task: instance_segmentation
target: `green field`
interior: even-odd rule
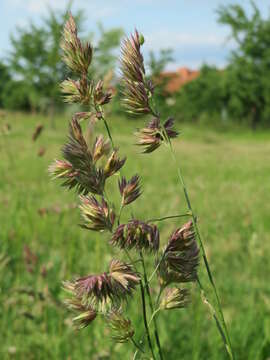
[[[63,280],[95,272],[103,272],[112,255],[121,257],[120,251],[112,250],[108,244],[108,235],[94,234],[77,226],[80,222],[80,215],[76,205],[78,201],[75,193],[66,191],[60,184],[50,179],[47,170],[48,166],[59,154],[67,133],[68,117],[60,117],[55,119],[53,128],[50,119],[32,115],[10,114],[0,120],[0,305],[0,359],[132,359],[133,349],[129,344],[116,345],[110,340],[109,332],[102,319],[98,319],[89,327],[79,332],[72,329],[69,313],[62,304],[64,295],[60,285]],[[182,166],[185,178],[204,239],[206,249],[219,291],[237,359],[248,360],[270,359],[270,137],[270,133],[259,131],[254,134],[247,130],[235,129],[214,131],[206,128],[177,124],[182,135],[174,143],[178,159]],[[164,146],[151,155],[140,155],[134,144],[133,131],[143,123],[137,120],[111,119],[109,123],[116,143],[128,158],[124,171],[128,177],[138,172],[143,179],[143,194],[134,204],[132,211],[140,220],[184,212],[186,208],[183,195],[178,185],[176,174],[168,149]],[[222,342],[207,308],[201,301],[198,289],[194,284],[192,291],[192,303],[187,309],[161,313],[158,319],[165,359],[227,359]],[[143,331],[141,312],[139,312],[140,296],[134,298],[128,313],[138,329],[138,338]],[[170,231],[183,223],[175,220],[159,223],[162,240],[165,244]],[[45,125],[44,131],[35,143],[30,139],[37,122]],[[115,200],[119,198],[115,178],[108,184]],[[199,272],[207,289],[207,278],[202,265]],[[41,146],[47,149],[43,157],[37,156]],[[6,123],[11,125],[10,133],[3,131]],[[102,124],[98,124],[98,130],[103,131]],[[127,221],[128,212],[122,216]]]

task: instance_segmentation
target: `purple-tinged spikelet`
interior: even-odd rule
[[[119,189],[120,193],[122,197],[122,205],[124,206],[129,204],[136,200],[141,194],[140,177],[136,173],[128,182],[125,177],[123,177],[118,181]]]
[[[72,297],[65,299],[64,303],[67,307],[69,309],[78,315],[75,316],[72,320],[76,328],[81,329],[86,327],[92,323],[96,317],[97,316],[97,312],[90,306],[83,304],[82,297],[78,296],[79,295],[75,296],[74,282],[72,282],[67,281],[63,283],[63,287],[65,291],[69,293]]]
[[[151,82],[145,80],[145,75],[144,60],[140,50],[143,40],[136,29],[133,36],[132,34],[130,38],[127,38],[123,41],[121,49],[122,54],[121,59],[121,68],[124,85],[123,93],[124,97],[124,104],[129,112],[135,114],[147,114],[152,112],[149,101],[153,93],[153,87]]]
[[[74,19],[71,14],[69,18],[65,25],[62,39],[61,43],[61,47],[63,51],[63,60],[66,64],[73,72],[81,74],[87,75],[89,66],[90,66],[92,59],[92,55],[93,51],[91,45],[87,42],[83,45],[77,35],[77,27],[75,23]]]
[[[49,171],[53,176],[55,178],[67,178],[71,177],[72,171],[72,164],[67,161],[63,160],[54,160],[56,161],[49,166]]]
[[[173,128],[174,119],[170,118],[166,121],[163,127],[161,126],[159,118],[153,118],[148,124],[145,128],[139,129],[135,135],[136,135],[138,139],[137,144],[138,145],[143,147],[143,153],[150,153],[157,149],[161,145],[163,141],[167,141],[167,138],[171,139],[177,136],[178,134]]]
[[[96,139],[94,143],[92,153],[93,161],[96,162],[105,155],[109,155],[108,154],[110,150],[110,144],[108,140],[104,140],[104,137],[101,135],[99,135]]]
[[[117,154],[118,151],[114,149],[111,155],[107,161],[104,168],[104,174],[105,178],[109,177],[113,175],[121,169],[124,164],[126,160],[126,158],[120,159]]]
[[[41,124],[38,124],[35,129],[32,136],[32,140],[34,141],[38,140],[37,139],[41,134],[44,128],[45,127]]]
[[[95,88],[93,97],[95,106],[101,106],[106,104],[110,102],[112,98],[112,94],[110,91],[104,92],[103,87],[103,81],[99,80]]]
[[[83,311],[83,306],[81,312],[81,313],[72,319],[72,320],[74,324],[78,329],[82,329],[86,327],[92,323],[95,319],[97,315],[97,313],[96,311],[89,308]]]
[[[88,196],[80,196],[81,203],[80,207],[83,218],[85,222],[82,226],[87,229],[97,231],[102,231],[106,230],[111,231],[114,224],[115,218],[115,214],[113,210],[109,208],[108,204],[103,197],[100,204],[95,197],[91,195]]]
[[[187,306],[190,300],[190,295],[188,290],[187,289],[173,288],[169,288],[167,289],[166,289],[162,297],[160,304],[160,309],[165,310],[170,310],[179,308],[183,308]]]
[[[168,284],[174,282],[186,282],[195,281],[197,278],[197,268],[199,264],[199,249],[196,242],[194,230],[192,221],[189,221],[180,228],[173,232],[165,249],[162,256],[164,260],[161,262],[159,270],[160,282],[164,284]]]
[[[132,293],[136,286],[139,282],[139,278],[136,272],[134,272],[131,266],[114,259],[111,263],[109,272],[105,272],[101,274],[93,275],[89,275],[78,279],[72,282],[68,282],[64,283],[64,288],[71,294],[72,298],[68,300],[67,305],[81,304],[88,309],[90,308],[95,311],[103,311],[114,306],[119,307],[122,301],[125,301]]]
[[[134,330],[132,326],[131,321],[127,318],[124,317],[121,310],[112,309],[108,314],[107,317],[107,321],[109,325],[112,334],[111,336],[114,341],[118,343],[124,343],[128,341],[132,338],[134,334]]]
[[[75,116],[70,123],[70,133],[69,140],[64,146],[62,150],[64,158],[72,165],[74,175],[73,180],[69,185],[69,187],[76,187],[79,193],[86,194],[90,192],[96,194],[102,194],[103,192],[105,181],[103,170],[95,167],[92,154],[83,136],[81,127]]]
[[[127,250],[135,248],[138,250],[142,250],[143,249],[157,252],[159,248],[159,233],[158,229],[155,224],[150,224],[137,220],[132,220],[125,224],[119,225],[113,234],[111,240],[111,244]]]
[[[165,252],[169,252],[182,251],[189,248],[195,240],[195,235],[192,221],[190,220],[185,224],[181,227],[175,230],[171,235],[168,243],[166,247]]]
[[[72,79],[68,79],[63,81],[60,86],[61,90],[64,95],[64,101],[68,103],[79,103],[85,105],[89,105],[89,104],[91,100],[93,89],[92,85],[84,77],[79,80],[76,81]]]

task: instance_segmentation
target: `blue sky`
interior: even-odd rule
[[[228,40],[229,29],[217,23],[217,16],[215,10],[221,5],[236,3],[243,5],[246,9],[250,10],[249,0],[240,0],[236,1],[230,0],[73,0],[73,9],[84,9],[85,19],[85,31],[95,31],[97,22],[101,20],[105,28],[121,27],[129,34],[136,26],[145,36],[146,42],[144,47],[146,54],[150,49],[156,51],[162,48],[173,48],[174,62],[167,67],[174,69],[180,66],[186,66],[195,69],[205,63],[222,67],[226,64],[230,51],[234,46],[233,42]],[[47,5],[55,9],[64,9],[68,0],[0,0],[0,58],[5,57],[10,49],[9,34],[14,31],[17,25],[24,27],[31,18],[37,24],[46,12]],[[269,15],[270,5],[269,1],[263,0],[255,1],[264,16]]]

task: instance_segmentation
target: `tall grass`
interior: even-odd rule
[[[64,283],[64,288],[70,295],[65,304],[77,315],[72,319],[78,328],[88,327],[98,316],[105,318],[112,332],[112,337],[115,342],[130,342],[136,347],[135,358],[139,352],[145,355],[146,351],[144,341],[145,334],[152,359],[156,359],[156,353],[151,336],[150,325],[153,322],[155,342],[160,360],[164,359],[157,321],[157,314],[161,311],[186,307],[189,300],[189,290],[179,285],[196,281],[201,291],[202,299],[209,307],[230,358],[234,359],[230,338],[217,291],[190,199],[180,168],[176,168],[182,186],[188,210],[184,214],[163,216],[158,222],[172,218],[190,216],[192,220],[178,228],[172,233],[165,248],[159,252],[160,235],[158,227],[152,222],[135,219],[133,213],[127,224],[121,224],[122,210],[141,195],[140,177],[136,174],[128,181],[120,172],[127,159],[119,157],[103,108],[111,99],[111,93],[104,90],[102,81],[94,82],[88,79],[88,70],[92,60],[93,50],[89,43],[82,44],[78,37],[75,21],[71,15],[65,26],[61,45],[63,50],[63,59],[69,68],[78,76],[78,80],[67,79],[61,85],[66,101],[70,103],[78,103],[87,107],[87,111],[75,113],[70,123],[69,138],[62,151],[64,159],[55,161],[49,168],[55,179],[60,179],[65,187],[76,190],[80,195],[80,208],[84,222],[82,226],[88,230],[111,233],[110,245],[119,247],[127,256],[129,263],[118,260],[112,260],[108,271],[98,274],[89,275]],[[148,125],[137,132],[138,144],[146,154],[154,152],[163,144],[169,147],[173,160],[177,163],[171,140],[179,135],[173,127],[175,121],[171,118],[163,122],[153,100],[154,88],[150,79],[146,77],[141,47],[144,42],[144,37],[136,31],[133,36],[124,40],[122,46],[121,67],[124,85],[123,90],[124,102],[128,112],[140,115],[151,115],[153,118]],[[125,317],[125,306],[138,284],[140,288],[141,298],[141,313],[144,320],[145,333],[138,342],[137,332],[129,318]],[[90,146],[79,123],[86,120],[92,122],[101,120],[104,124],[112,149],[101,134]],[[199,251],[195,238],[199,244],[209,280],[216,299],[216,306],[212,305],[206,296],[204,287],[197,273]],[[108,179],[119,171],[122,176],[118,182],[121,198],[121,202],[118,214],[105,186]],[[150,251],[155,262],[153,274],[148,278],[144,252]],[[150,288],[150,283],[154,276],[158,276],[159,290],[155,301],[153,297],[153,292]],[[134,248],[140,257],[134,260],[130,252]],[[150,317],[147,316],[146,295],[149,303]],[[140,262],[141,271],[137,269]],[[117,227],[114,226],[117,218]],[[104,164],[99,162],[103,159]]]

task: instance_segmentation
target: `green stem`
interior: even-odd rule
[[[118,223],[118,227],[120,224],[122,211],[124,206],[123,206],[122,202],[119,210]]]
[[[149,329],[147,321],[146,309],[145,298],[144,287],[141,280],[140,281],[140,286],[142,302],[143,314],[144,325],[147,337],[150,350],[152,354],[154,360],[156,359],[155,356],[152,343],[151,340]]]
[[[149,323],[149,327],[151,323],[157,314],[160,310],[160,308],[157,308],[153,313],[151,317]]]
[[[159,304],[160,297],[164,289],[164,288],[162,285],[159,290],[159,291],[155,304],[156,309],[152,315],[150,320],[149,325],[150,325],[153,319],[153,317],[155,317],[160,310],[160,308],[158,308],[158,304]],[[142,343],[146,334],[147,333],[144,333],[142,339],[141,337],[140,343]],[[133,360],[137,359],[136,358],[137,352],[137,350],[134,355],[134,356]]]
[[[107,122],[103,116],[102,117],[103,121],[105,125],[107,132],[113,148],[114,148],[114,144],[113,139],[111,135],[111,133]]]
[[[147,223],[152,222],[157,222],[166,220],[171,219],[185,217],[191,216],[191,213],[185,213],[187,214],[172,215],[159,218],[154,218],[146,221]]]
[[[166,286],[160,286],[159,292],[156,300],[156,308],[158,306],[160,299],[162,293]]]
[[[101,114],[100,117],[104,123],[106,130],[112,146],[112,148],[114,148],[114,144],[112,136],[110,130],[109,126],[105,118],[104,119],[103,110],[101,106],[99,106],[95,108],[97,113],[98,111]]]
[[[137,350],[143,353],[145,353],[145,352],[140,346],[134,339],[133,337],[130,339],[132,343],[133,343]]]
[[[152,279],[158,270],[160,266],[160,265],[164,259],[166,254],[165,253],[164,251],[163,254],[156,267],[150,277],[148,281],[148,283],[150,283]]]
[[[154,308],[151,296],[149,285],[147,277],[145,265],[143,255],[141,250],[140,253],[140,257],[142,261],[143,270],[144,276],[144,280],[146,291],[148,298],[149,304],[153,315],[154,311]],[[155,317],[153,318],[154,326],[154,333],[155,337],[159,352],[160,359],[163,360],[163,356],[160,341],[158,331],[157,323]]]
[[[140,280],[140,286],[142,303],[143,317],[145,330],[147,335],[148,343],[153,359],[156,360],[156,358],[154,352],[149,330],[147,319],[146,309],[145,300],[144,286],[143,285],[142,280]],[[95,109],[101,112],[101,117],[103,121],[106,128],[106,130],[112,146],[114,149],[114,144],[110,129],[106,120],[103,115],[103,112],[101,106],[99,109]],[[127,250],[125,250],[126,254],[131,262],[133,262]],[[122,205],[119,212],[119,220],[118,220],[120,223],[120,217],[122,210]],[[136,271],[136,267],[134,267],[135,269]]]
[[[199,243],[207,273],[210,283],[213,289],[216,301],[218,310],[226,337],[226,348],[229,355],[232,360],[236,359],[235,358],[233,352],[230,338],[226,323],[224,317],[220,300],[211,270],[209,264],[199,229],[197,225],[196,217],[193,211],[188,193],[184,180],[182,175],[180,166],[178,166],[176,157],[169,138],[167,140],[170,146],[170,151],[174,162],[175,162],[177,169],[178,177],[180,181],[181,186],[182,186],[186,202],[192,218],[193,224],[197,237]],[[197,281],[200,287],[201,289],[201,282]],[[218,322],[218,328],[220,328],[220,324]]]
[[[156,360],[155,354],[154,353],[153,346],[151,340],[149,328],[147,320],[146,308],[145,299],[144,287],[141,278],[140,281],[140,287],[142,303],[143,317],[144,325],[148,343],[150,350],[154,360]],[[128,251],[129,250],[124,249],[125,252],[130,262],[133,263],[133,261]],[[134,266],[134,267],[137,273],[137,271],[136,266]],[[136,352],[134,356],[136,357]]]
[[[203,286],[201,282],[200,281],[199,277],[197,277],[197,282],[200,288],[201,296],[203,303],[205,303],[208,307],[209,308],[214,320],[215,320],[216,325],[224,344],[224,346],[229,355],[231,359],[233,359],[233,355],[230,348],[229,348],[225,333],[224,332],[219,320],[216,314],[216,312],[214,308],[209,301],[205,294],[205,291]]]

